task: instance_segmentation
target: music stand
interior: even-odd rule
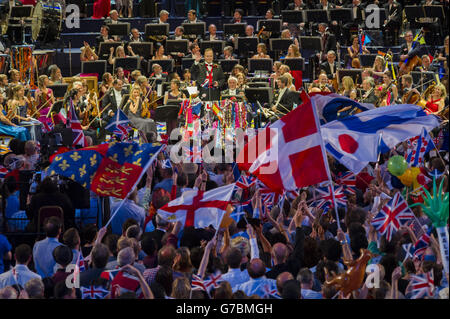
[[[294,24],[298,24],[304,22],[305,22],[305,20],[303,16],[304,12],[303,10],[299,11],[295,10],[283,10],[281,11],[282,21],[285,22]]]
[[[441,5],[433,5],[431,6],[423,6],[423,8],[425,12],[425,17],[438,18],[440,22],[445,20],[444,7]]]
[[[201,41],[200,44],[201,53],[204,54],[205,49],[210,48],[212,48],[215,55],[220,55],[223,50],[225,41]]]
[[[57,84],[49,85],[48,88],[52,89],[54,97],[57,98],[64,98],[66,94],[69,84],[65,83],[61,84]]]
[[[269,83],[267,82],[248,82],[247,84],[249,88],[268,87],[269,87]]]
[[[247,24],[243,23],[237,23],[233,24],[223,24],[223,32],[225,36],[228,35],[233,35],[237,34],[240,36],[245,36],[245,31]]]
[[[194,64],[195,60],[194,58],[182,58],[181,61],[183,70],[188,69],[190,69],[193,64]],[[199,63],[205,62],[204,61],[204,59],[201,59]]]
[[[125,70],[131,71],[135,70],[140,69],[140,61],[141,61],[140,57],[136,56],[135,57],[115,58],[113,68],[113,73],[116,68],[121,67]]]
[[[168,59],[166,60],[149,60],[147,73],[148,72],[150,75],[152,72],[152,65],[156,63],[160,65],[162,68],[163,72],[165,72],[169,73],[173,72],[174,64],[174,60],[172,59]]]
[[[15,6],[11,7],[10,17],[14,19],[27,18],[31,18],[34,6],[32,5],[22,5],[20,6]]]
[[[249,52],[257,52],[258,38],[249,38],[239,37],[237,43],[237,47],[238,53],[245,56]]]
[[[306,10],[306,18],[307,22],[317,23],[321,23],[323,22],[327,23],[329,22],[327,10],[317,9],[313,9],[311,10]]]
[[[260,30],[263,26],[265,27],[264,31],[276,33],[280,33],[281,31],[282,20],[280,19],[271,19],[269,20],[258,20],[257,23],[257,29]]]
[[[105,72],[106,74],[107,66],[107,61],[105,60],[99,60],[95,61],[82,61],[81,64],[81,73],[84,74],[97,74],[98,80],[99,82],[102,77]]]
[[[269,39],[269,44],[270,50],[275,51],[287,51],[290,45],[294,43],[293,42],[292,39],[277,39],[273,38],[275,39]]]
[[[238,101],[239,101],[239,102],[244,100],[246,98],[240,95],[221,95],[221,98],[222,100],[234,98]]]
[[[301,49],[304,49],[316,51],[316,52],[323,51],[323,45],[321,37],[317,36],[309,37],[304,36],[300,36],[299,41],[299,42]]]
[[[412,75],[414,85],[422,85],[422,83],[424,84],[428,82],[428,86],[435,78],[435,74],[436,73],[427,71],[429,72],[412,71],[410,74]]]
[[[305,66],[304,59],[302,58],[285,58],[281,60],[281,62],[289,67],[291,71],[304,71]]]
[[[184,35],[190,36],[188,35],[203,36],[205,33],[206,27],[206,23],[204,22],[200,22],[198,23],[182,23],[182,27],[184,28]]]
[[[107,25],[109,28],[109,35],[114,36],[126,36],[130,34],[130,23],[118,23],[116,24],[107,24]]]
[[[249,59],[248,61],[249,69],[249,73],[255,73],[255,71],[265,71],[269,73],[272,72],[273,64],[273,60],[271,59]]]
[[[121,42],[101,42],[99,45],[99,51],[98,49],[99,54],[98,55],[100,59],[107,60],[110,54],[110,48],[113,47],[115,51],[115,49],[119,46],[124,44]]]
[[[272,105],[273,99],[273,92],[272,88],[268,87],[262,87],[264,88],[259,87],[261,88],[249,88],[245,89],[245,95],[249,103],[255,103],[260,102],[261,104],[262,105],[266,103],[270,105]]]
[[[169,34],[169,24],[151,24],[151,23],[145,25],[145,39],[147,40],[152,36],[168,36]]]
[[[167,40],[166,42],[166,46],[165,51],[170,53],[175,52],[180,52],[186,54],[188,53],[188,50],[189,40],[185,39],[187,40]]]
[[[151,58],[153,50],[153,43],[151,42],[130,42],[129,44],[131,47],[134,53],[142,57],[147,60]]]
[[[341,83],[341,79],[345,76],[351,76],[355,84],[362,84],[362,69],[338,69],[337,71],[337,75],[338,83]]]
[[[329,10],[330,18],[331,21],[344,22],[346,22],[354,20],[354,19],[352,16],[352,9],[350,8],[342,8],[338,9],[333,9]]]
[[[360,58],[361,66],[364,67],[372,67],[376,58],[377,54],[362,54],[358,57]]]
[[[219,64],[220,64],[224,73],[231,73],[231,72],[235,65],[239,63],[239,60],[235,59],[231,60],[220,59],[222,60],[219,60]]]

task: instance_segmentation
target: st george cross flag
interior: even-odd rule
[[[86,141],[81,124],[76,115],[75,108],[72,99],[70,99],[70,112],[69,110],[70,126],[68,126],[72,129],[73,139],[72,147],[79,145],[83,147],[87,145]]]
[[[115,115],[107,125],[105,129],[120,137],[121,141],[127,138],[131,129],[129,125],[129,120],[126,115],[121,111],[123,110],[118,109]]]
[[[194,190],[183,192],[182,196],[170,202],[158,210],[157,213],[165,220],[172,222],[180,221],[186,227],[204,228],[212,225],[216,230],[220,226],[223,216],[226,212],[226,209],[231,199],[235,183],[217,188],[216,188],[206,192],[199,190]]]
[[[320,187],[316,188],[316,189],[319,194],[320,198],[316,202],[316,207],[321,209],[326,208],[324,207],[330,208],[334,207],[333,197],[332,193],[333,189],[332,185],[329,185],[325,187]],[[342,186],[341,186],[337,188],[334,188],[334,197],[336,201],[337,207],[345,207],[347,206],[346,197]]]
[[[398,229],[408,221],[415,217],[413,213],[404,199],[398,191],[394,196],[380,211],[375,217],[372,221],[372,224],[377,231],[382,235],[386,235],[386,239],[389,241],[391,240],[392,236]]]
[[[378,159],[378,152],[385,153],[399,143],[421,134],[423,129],[429,131],[438,126],[439,122],[438,118],[433,115],[427,115],[418,105],[405,105],[407,104],[393,107],[387,107],[370,110],[338,120],[335,120],[322,126],[321,130],[325,145],[327,151],[340,162],[355,174],[359,173],[369,162],[376,162]]]
[[[412,166],[416,167],[424,165],[424,157],[426,153],[435,148],[434,142],[428,132],[423,128],[421,135],[412,138],[408,140],[407,145],[408,143],[408,149],[405,154],[405,158],[408,163]]]
[[[82,299],[104,299],[109,293],[109,291],[105,289],[101,286],[95,286],[91,285],[90,287],[80,287],[81,295],[82,295]]]
[[[336,183],[342,186],[345,194],[355,194],[356,192],[356,175],[351,172],[345,172],[347,173],[339,174],[336,179]]]
[[[302,187],[320,183],[329,179],[328,165],[325,150],[323,145],[317,113],[310,100],[258,133],[256,137],[250,140],[241,151],[238,156],[237,161],[239,168],[252,174],[271,189],[280,193],[284,190],[296,190]]]
[[[411,299],[420,299],[424,297],[433,297],[435,288],[433,271],[418,275],[411,276],[411,288],[412,290]]]

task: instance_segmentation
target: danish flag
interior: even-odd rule
[[[327,159],[320,130],[317,112],[313,105],[308,101],[258,133],[259,134],[248,142],[239,154],[237,160],[240,170],[244,170],[254,175],[269,188],[280,193],[284,190],[295,190],[299,188],[320,183],[329,179],[329,173]]]
[[[386,238],[389,242],[391,239],[393,234],[403,225],[408,221],[415,217],[413,213],[409,207],[407,203],[403,198],[400,193],[396,193],[392,199],[387,203],[375,217],[372,221],[372,224],[377,231],[382,235],[386,235]]]
[[[425,296],[432,297],[434,296],[434,278],[433,271],[423,274],[417,275],[413,275],[412,278],[411,282],[412,288],[412,294],[411,299],[419,299],[425,297]]]

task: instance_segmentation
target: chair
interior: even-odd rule
[[[40,233],[44,222],[47,218],[55,216],[61,219],[61,223],[64,232],[64,214],[63,209],[59,206],[44,206],[39,209],[38,213],[38,217],[37,232]]]

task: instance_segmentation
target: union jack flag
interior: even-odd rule
[[[236,186],[243,189],[247,189],[255,185],[256,185],[257,178],[251,176],[247,176],[241,175],[238,179],[236,183]]]
[[[44,124],[42,126],[42,131],[45,133],[51,132],[54,128],[52,120],[50,118],[46,118],[45,120],[40,123]]]
[[[430,240],[431,228],[430,228],[427,233],[422,234],[417,241],[414,246],[414,251],[413,256],[419,259],[419,260],[423,260],[424,254],[430,243]]]
[[[192,290],[202,290],[206,291],[207,290],[204,282],[202,278],[201,277],[194,274],[193,273],[191,284]]]
[[[0,166],[0,179],[4,179],[5,177],[9,172],[10,171],[6,168],[2,166]]]
[[[336,183],[342,186],[343,186],[344,192],[346,194],[355,194],[356,192],[356,175],[351,172],[347,172],[338,176],[336,180]]]
[[[435,148],[435,145],[431,137],[428,133],[424,128],[420,136],[413,137],[407,141],[408,149],[405,154],[405,158],[408,163],[412,166],[423,166],[424,162],[424,157],[427,152]]]
[[[220,283],[224,281],[224,279],[222,279],[222,274],[219,272],[214,273],[216,274],[212,274],[207,278],[209,279],[205,279],[204,283],[205,287],[208,292],[208,293],[214,288],[215,288],[219,287]]]
[[[72,129],[73,135],[73,142],[72,147],[76,147],[74,146],[79,145],[85,147],[87,143],[85,138],[81,124],[76,115],[75,108],[72,99],[70,99],[70,112],[69,110],[70,128]]]
[[[125,114],[119,109],[118,109],[114,118],[112,118],[105,128],[107,130],[118,136],[123,140],[127,138],[131,129],[129,125],[129,120]]]
[[[120,269],[115,269],[113,270],[103,271],[100,276],[100,277],[109,281],[110,282],[112,282],[116,275],[119,273]]]
[[[82,295],[82,299],[104,299],[109,293],[109,291],[105,289],[101,286],[92,286],[92,285],[89,287],[80,287],[81,293]]]
[[[326,208],[326,207],[330,208],[334,207],[333,200],[333,185],[329,185],[325,187],[319,187],[316,189],[320,196],[320,199],[315,202],[316,207],[320,209]],[[334,197],[336,201],[337,207],[345,207],[347,206],[346,197],[344,193],[344,190],[342,186],[341,186],[337,188],[334,188]]]
[[[83,257],[81,251],[78,251],[78,255],[76,264],[78,267],[80,272],[82,272],[86,270],[85,262]]]
[[[277,289],[270,289],[272,288],[268,285],[264,285],[263,288],[263,294],[262,298],[265,299],[281,299],[281,297],[278,293]]]
[[[202,153],[201,146],[199,145],[194,144],[192,147],[184,147],[184,151],[186,158],[187,162],[198,163],[202,163]]]
[[[407,203],[403,198],[400,193],[396,193],[392,199],[385,205],[375,217],[372,221],[372,224],[377,231],[382,235],[386,235],[386,238],[389,242],[391,239],[393,234],[404,224],[415,217],[413,213],[409,207]]]
[[[417,275],[413,275],[412,278],[411,282],[412,292],[411,299],[420,299],[426,296],[431,297],[435,296],[434,295],[434,278],[433,271],[423,274]]]

